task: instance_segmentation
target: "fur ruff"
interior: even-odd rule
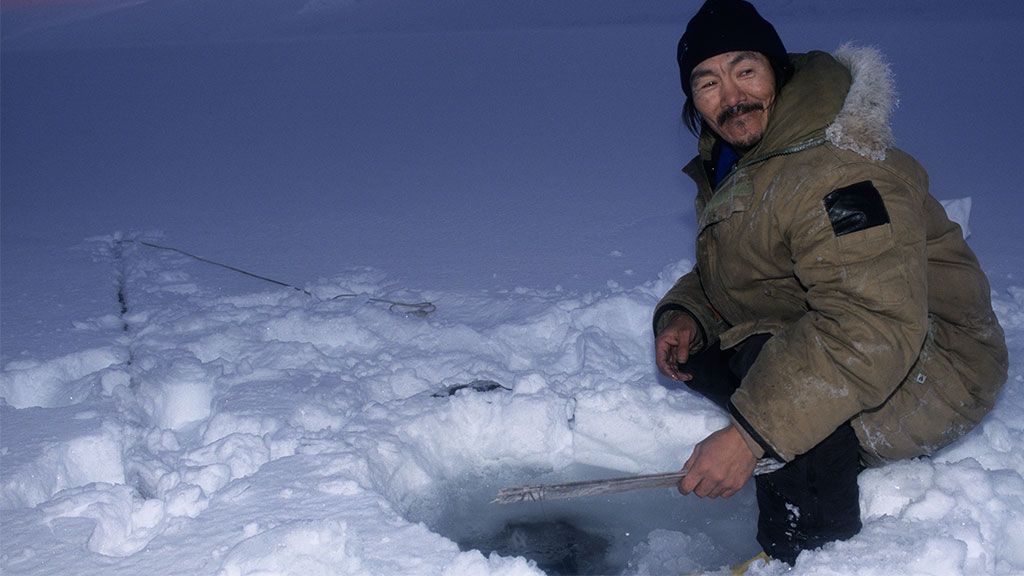
[[[857,47],[844,43],[833,56],[850,70],[853,80],[841,110],[832,123],[826,130],[826,136],[830,142],[840,148],[846,149],[873,160],[885,160],[886,150],[895,144],[890,123],[891,113],[898,103],[891,70],[880,51],[872,47]]]

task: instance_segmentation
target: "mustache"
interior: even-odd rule
[[[750,112],[765,110],[763,104],[759,103],[739,103],[739,104],[722,111],[717,118],[717,122],[720,126],[735,117]]]

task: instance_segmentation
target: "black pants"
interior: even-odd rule
[[[759,510],[757,540],[772,558],[793,564],[800,551],[817,548],[831,541],[848,539],[861,530],[857,476],[861,470],[858,441],[849,423],[845,423],[809,451],[795,458],[777,471],[755,476],[756,493]],[[695,377],[687,383],[689,387],[724,408],[771,335],[759,334],[748,339],[736,348],[723,351],[716,342],[701,352],[692,356],[683,368]]]

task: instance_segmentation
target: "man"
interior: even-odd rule
[[[912,157],[892,147],[888,115],[894,103],[888,68],[873,50],[844,49],[835,57],[821,52],[788,55],[774,28],[745,0],[708,0],[688,24],[677,48],[687,123],[699,136],[699,155],[684,170],[697,182],[697,264],[660,300],[654,315],[657,363],[662,374],[685,383],[729,411],[731,424],[695,445],[678,490],[708,497],[729,497],[741,488],[754,472],[759,510],[758,540],[768,555],[792,564],[800,551],[852,536],[861,529],[857,476],[863,467],[929,454],[969,432],[991,408],[1008,372],[1004,335],[991,308],[989,284],[961,233],[927,191],[927,175]]]

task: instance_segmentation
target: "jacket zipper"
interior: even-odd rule
[[[748,161],[739,161],[720,182],[712,189],[713,195],[740,170],[775,157],[796,153],[818,146],[826,142],[826,137],[819,137],[785,148],[774,151]]]
[[[826,139],[822,137],[803,142],[787,148],[780,149],[748,161],[737,163],[716,187],[712,189],[712,198],[732,176],[740,170],[775,157],[796,153],[815,147],[824,143]],[[708,280],[721,285],[722,281],[718,274],[718,267],[713,254],[714,250],[711,242],[705,240],[705,250],[707,254]],[[733,324],[720,315],[721,304],[716,305],[705,288],[705,295],[712,307],[726,323],[731,326]],[[728,293],[723,293],[723,298],[727,300],[728,308],[733,311],[740,306]],[[706,233],[704,229],[700,234]],[[700,241],[698,237],[698,246]]]

